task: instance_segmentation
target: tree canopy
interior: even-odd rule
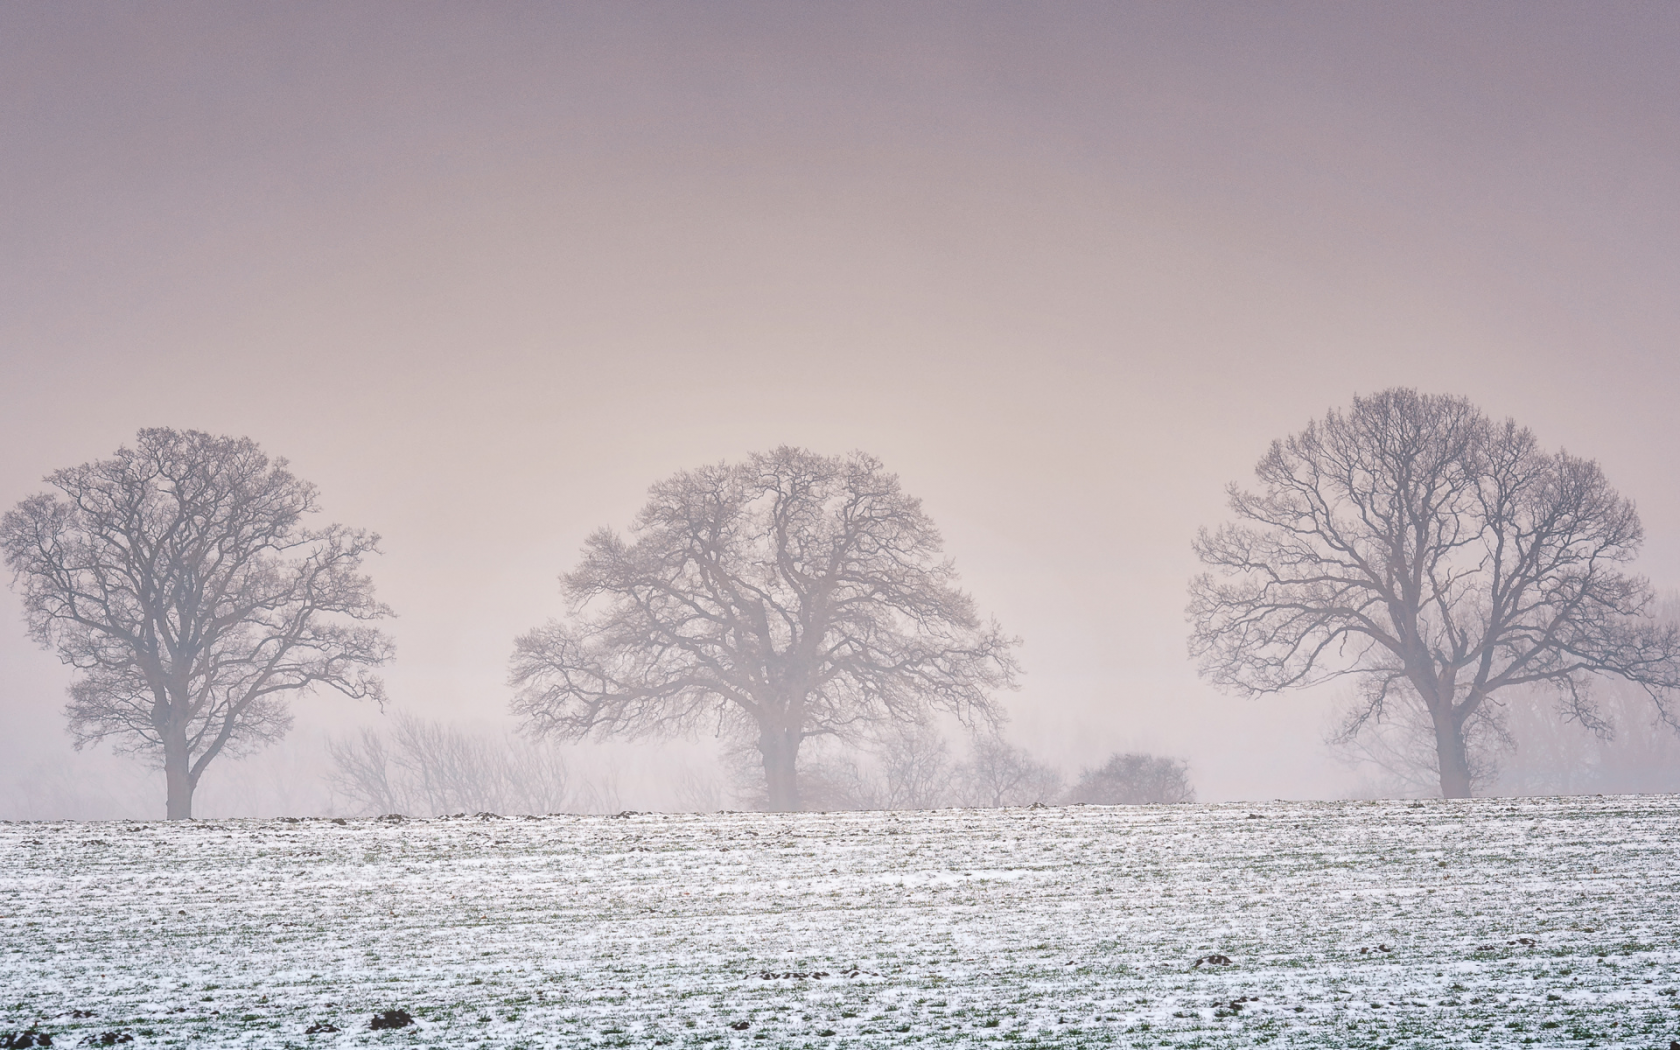
[[[1191,581],[1191,650],[1206,677],[1241,692],[1256,695],[1355,675],[1363,684],[1354,725],[1383,718],[1391,702],[1419,702],[1431,718],[1442,793],[1457,798],[1471,791],[1464,728],[1505,688],[1542,685],[1555,689],[1566,716],[1597,725],[1590,685],[1595,676],[1615,675],[1642,686],[1671,725],[1675,723],[1670,698],[1680,683],[1680,633],[1650,617],[1655,595],[1645,578],[1622,571],[1638,552],[1643,533],[1634,506],[1612,489],[1597,462],[1547,450],[1514,421],[1493,422],[1464,399],[1395,389],[1360,398],[1272,446],[1255,469],[1260,491],[1228,490],[1236,522],[1199,534],[1195,552],[1213,571]]]
[[[749,734],[762,758],[771,808],[798,809],[797,756],[802,741],[815,737],[853,738],[873,725],[915,722],[932,709],[946,710],[967,724],[998,724],[1001,714],[992,693],[1014,684],[1013,640],[979,617],[942,550],[940,535],[915,499],[870,455],[830,457],[785,447],[746,460],[682,472],[654,486],[628,537],[604,528],[587,539],[581,564],[561,580],[572,614],[517,639],[510,678],[519,691],[513,707],[530,731],[567,737],[687,733],[708,725]]]
[[[256,748],[281,737],[289,727],[288,696],[321,685],[353,698],[383,699],[381,682],[371,671],[390,656],[390,641],[367,623],[390,614],[359,569],[365,556],[376,551],[377,536],[337,525],[308,530],[303,521],[316,510],[316,489],[290,473],[284,460],[270,461],[251,440],[159,428],[140,431],[133,447],[122,447],[112,458],[58,471],[45,480],[58,491],[29,497],[0,519],[0,544],[21,595],[30,632],[77,671],[66,713],[78,747],[108,739],[119,749],[159,752],[163,758],[169,819],[191,817],[192,794],[208,764],[220,755]]]

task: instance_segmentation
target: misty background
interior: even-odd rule
[[[1008,738],[1071,775],[1121,750],[1182,757],[1201,800],[1328,797],[1396,789],[1327,746],[1337,690],[1240,701],[1199,682],[1184,649],[1194,530],[1225,520],[1224,485],[1244,481],[1268,444],[1359,393],[1399,385],[1452,394],[1533,428],[1543,445],[1597,458],[1646,524],[1641,570],[1665,593],[1680,587],[1680,445],[1672,409],[1680,384],[1680,9],[1668,4],[570,5],[12,6],[0,10],[0,507],[41,490],[45,472],[107,456],[146,425],[250,436],[321,489],[325,518],[382,533],[385,553],[370,564],[397,645],[387,714],[322,695],[297,702],[292,737],[258,757],[213,763],[198,794],[200,815],[324,812],[333,807],[327,746],[408,715],[488,740],[505,739],[511,639],[563,609],[557,581],[595,527],[627,525],[656,479],[782,444],[877,455],[925,505],[979,608],[1025,639]],[[159,816],[162,778],[140,761],[71,750],[61,714],[69,672],[28,640],[11,591],[0,592],[0,818]],[[608,807],[720,805],[717,741],[577,745],[564,750],[573,786]],[[1671,745],[1615,760],[1674,770]],[[1508,790],[1585,790],[1535,777]]]

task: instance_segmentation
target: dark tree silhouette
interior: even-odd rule
[[[31,634],[78,672],[66,711],[77,748],[109,738],[121,750],[160,752],[166,777],[168,819],[190,818],[194,791],[207,765],[221,754],[252,750],[283,736],[291,722],[286,699],[301,690],[323,685],[353,698],[383,699],[380,682],[370,671],[389,657],[389,641],[365,622],[388,616],[359,567],[378,537],[336,525],[309,531],[302,520],[315,510],[315,488],[288,473],[284,460],[270,461],[251,440],[150,428],[112,458],[58,471],[45,480],[60,492],[27,498],[0,520],[0,545],[21,594]]]
[[[1229,490],[1236,523],[1199,535],[1195,552],[1216,571],[1191,582],[1191,650],[1206,677],[1247,694],[1260,694],[1352,675],[1364,683],[1350,731],[1381,718],[1389,701],[1414,698],[1430,716],[1442,795],[1466,798],[1472,785],[1464,728],[1502,688],[1540,684],[1556,689],[1567,716],[1598,725],[1589,689],[1593,676],[1616,675],[1643,686],[1672,725],[1671,691],[1680,686],[1680,631],[1652,620],[1653,593],[1646,580],[1619,570],[1636,555],[1643,533],[1633,505],[1613,492],[1596,462],[1543,451],[1528,430],[1489,420],[1464,399],[1395,389],[1360,399],[1273,446],[1256,468],[1262,491]]]
[[[949,561],[940,559],[940,535],[914,499],[870,456],[827,457],[783,447],[740,463],[686,471],[654,486],[627,539],[606,528],[588,538],[581,565],[562,580],[573,614],[517,639],[511,681],[520,689],[513,706],[530,732],[563,736],[679,734],[710,723],[747,732],[761,754],[770,808],[789,811],[800,806],[797,765],[801,743],[816,736],[855,739],[883,724],[917,722],[931,707],[949,711],[968,724],[996,725],[1000,717],[991,693],[1014,684],[1013,639],[978,618]]]

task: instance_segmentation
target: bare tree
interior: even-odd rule
[[[950,752],[944,736],[930,721],[883,724],[864,739],[843,743],[831,737],[813,741],[801,752],[799,774],[801,804],[814,810],[908,810],[937,808],[952,800]],[[760,774],[740,796],[750,804],[763,805],[765,801],[761,768],[752,770]]]
[[[1394,389],[1361,399],[1273,446],[1256,468],[1260,493],[1230,488],[1230,505],[1240,522],[1199,534],[1195,552],[1219,574],[1203,574],[1191,583],[1192,653],[1213,681],[1251,695],[1314,684],[1349,674],[1362,680],[1361,701],[1349,729],[1383,720],[1391,700],[1411,692],[1429,715],[1441,792],[1446,797],[1468,797],[1474,778],[1465,730],[1501,688],[1544,685],[1556,691],[1568,717],[1599,725],[1589,688],[1593,676],[1616,675],[1641,686],[1673,725],[1669,696],[1680,684],[1680,633],[1649,618],[1653,595],[1646,580],[1617,570],[1635,556],[1643,535],[1633,505],[1613,492],[1596,462],[1541,450],[1531,433],[1512,422],[1492,423],[1465,400]]]
[[[1594,732],[1583,726],[1558,719],[1548,696],[1522,695],[1508,704],[1504,720],[1510,745],[1499,757],[1498,768],[1489,786],[1496,793],[1550,795],[1592,793],[1672,793],[1680,789],[1680,738],[1661,723],[1637,688],[1614,680],[1600,694],[1601,714],[1614,733]]]
[[[975,737],[968,760],[957,768],[958,795],[966,805],[985,808],[1028,805],[1037,802],[1050,802],[1062,793],[1062,776],[1056,769],[1035,760],[1023,749],[1012,745],[995,734],[982,734]]]
[[[1186,764],[1179,760],[1138,753],[1117,754],[1100,766],[1084,771],[1066,797],[1067,802],[1107,805],[1171,804],[1193,802],[1195,797]]]
[[[686,471],[656,485],[627,539],[605,528],[588,538],[581,566],[562,579],[573,615],[518,638],[510,678],[520,690],[513,706],[531,732],[577,739],[592,734],[681,734],[707,724],[752,735],[764,772],[770,808],[799,809],[798,754],[806,739],[829,737],[856,739],[883,722],[913,723],[931,709],[947,710],[966,723],[994,724],[1000,717],[991,692],[1014,684],[1013,640],[979,619],[941,550],[940,535],[914,499],[870,456],[825,457],[786,447],[741,462]]]
[[[25,500],[0,520],[0,540],[34,638],[79,672],[66,712],[77,748],[109,738],[121,749],[160,753],[166,780],[168,819],[190,818],[194,791],[207,765],[220,754],[250,751],[281,737],[289,727],[288,696],[321,685],[353,698],[383,701],[380,681],[370,670],[389,658],[390,642],[366,622],[390,615],[359,568],[365,555],[376,552],[377,536],[336,525],[307,530],[302,521],[317,510],[315,488],[291,475],[284,460],[270,461],[252,441],[185,431],[147,429],[112,458],[58,471],[45,479],[63,495],[44,493]]]
[[[1326,741],[1334,757],[1363,774],[1360,797],[1426,797],[1440,794],[1439,758],[1431,714],[1414,692],[1398,686],[1388,696],[1381,721],[1367,717],[1367,699],[1355,694],[1338,712],[1337,722]],[[1479,795],[1500,776],[1500,754],[1515,746],[1505,723],[1502,697],[1496,696],[1465,720],[1462,730],[1470,790]]]
[[[917,810],[935,808],[950,801],[952,782],[949,749],[943,735],[927,719],[915,722],[893,724],[886,734],[878,754],[884,790],[884,809]]]
[[[827,754],[801,770],[801,789],[805,800],[817,808],[857,810],[916,810],[937,808],[951,800],[951,771],[948,745],[936,726],[925,721],[883,725],[872,741],[840,755]]]
[[[453,726],[398,713],[390,740],[374,729],[364,729],[356,739],[328,741],[333,766],[327,778],[334,793],[362,812],[440,815],[453,812],[548,813],[576,807],[580,796],[563,756],[556,749],[514,737],[470,733]]]
[[[727,796],[727,781],[715,767],[699,770],[685,765],[676,778],[675,794],[678,807],[681,811],[700,813],[718,811],[725,808]]]
[[[1610,679],[1594,692],[1602,725],[1595,728],[1558,717],[1555,697],[1532,688],[1501,691],[1464,727],[1473,788],[1477,794],[1546,795],[1629,792],[1670,792],[1680,789],[1680,737],[1663,724],[1641,689],[1621,679]],[[1408,796],[1435,794],[1439,789],[1437,761],[1428,713],[1417,703],[1398,705],[1383,722],[1352,738],[1337,732],[1330,741],[1339,757],[1366,776],[1362,792],[1369,795]]]
[[[403,769],[397,762],[383,735],[371,728],[363,728],[358,738],[349,740],[329,739],[327,745],[332,767],[325,776],[331,793],[347,801],[355,811],[381,814],[419,814],[418,794],[406,780]]]

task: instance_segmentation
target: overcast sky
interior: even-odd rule
[[[1359,394],[1398,384],[1462,396],[1531,427],[1544,444],[1597,458],[1645,518],[1644,570],[1663,589],[1679,586],[1680,190],[1680,4],[1522,3],[658,4],[13,4],[0,7],[0,506],[37,492],[47,471],[108,455],[145,425],[249,435],[321,488],[328,517],[384,535],[374,572],[400,651],[386,678],[398,708],[488,725],[504,718],[511,639],[561,609],[556,580],[594,527],[627,525],[651,483],[675,471],[784,444],[875,453],[925,502],[978,605],[1025,639],[1023,688],[1010,698],[1015,738],[1072,767],[1128,746],[1188,757],[1203,798],[1337,796],[1349,782],[1322,745],[1333,694],[1253,701],[1222,697],[1198,680],[1184,650],[1193,532],[1223,519],[1224,485],[1246,478],[1268,443]],[[9,770],[71,754],[59,711],[68,674],[24,637],[16,598],[0,596],[0,758]]]

